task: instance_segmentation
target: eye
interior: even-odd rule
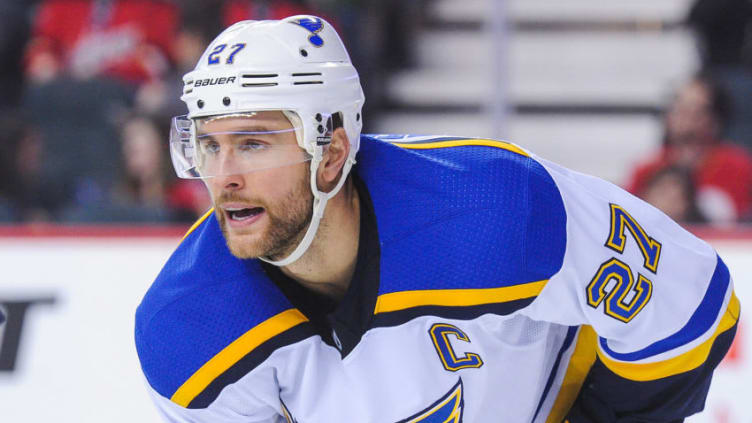
[[[261,151],[266,149],[270,146],[254,140],[249,139],[241,142],[239,148],[243,151]]]
[[[218,142],[211,140],[201,140],[200,143],[202,151],[209,154],[217,154],[220,150],[220,146]]]

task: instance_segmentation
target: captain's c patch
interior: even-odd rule
[[[455,326],[445,323],[435,323],[429,330],[429,334],[433,342],[434,346],[445,369],[452,372],[466,368],[478,368],[482,366],[483,362],[479,354],[471,352],[466,353],[460,357],[456,354],[448,337],[450,335],[460,341],[470,343],[469,337],[460,329]]]

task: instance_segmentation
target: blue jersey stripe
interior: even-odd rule
[[[666,338],[656,342],[641,350],[628,353],[619,353],[609,349],[606,338],[600,338],[600,348],[613,358],[623,361],[636,361],[666,352],[682,346],[696,339],[707,332],[712,326],[722,311],[722,307],[730,281],[730,275],[727,267],[720,257],[717,257],[717,265],[703,299],[685,326],[675,333]]]

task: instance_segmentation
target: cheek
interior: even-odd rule
[[[303,164],[263,170],[242,175],[243,188],[236,192],[249,199],[273,202],[288,198],[290,194],[297,193],[301,190],[309,190],[309,169],[306,163]],[[210,194],[211,198],[215,201],[226,189],[226,185],[230,182],[225,178],[210,178],[203,181]]]
[[[289,166],[275,169],[270,169],[252,174],[246,179],[248,192],[253,197],[265,202],[269,205],[282,202],[287,202],[291,196],[296,197],[301,194],[301,190],[308,191],[309,179],[307,168],[300,169],[296,166]]]
[[[258,188],[257,192],[259,196],[263,196],[271,200],[286,201],[292,195],[299,195],[301,190],[308,190],[308,170],[302,171],[292,166],[286,168],[272,169],[267,172],[261,172],[254,184]]]

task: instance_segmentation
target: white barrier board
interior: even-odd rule
[[[0,420],[7,423],[69,422],[73,423],[118,422],[161,422],[148,397],[141,376],[133,339],[134,312],[146,290],[178,243],[178,239],[127,240],[95,238],[80,240],[62,239],[0,239],[0,301],[32,302],[26,310],[14,370],[0,372]]]
[[[730,352],[715,372],[706,404],[705,411],[686,420],[690,423],[723,423],[752,422],[752,368],[752,358],[749,354],[752,350],[752,339],[749,332],[749,319],[752,314],[752,240],[747,241],[711,241],[727,265],[734,281],[736,293],[741,303],[741,313],[740,322],[735,339]]]
[[[0,303],[6,304],[6,312],[24,316],[20,333],[6,334],[11,328],[0,329],[0,337],[3,341],[0,352],[0,420],[5,423],[34,423],[67,422],[78,423],[125,422],[156,423],[160,421],[145,392],[133,340],[133,316],[140,299],[178,242],[175,238],[122,239],[116,238],[0,238]],[[747,353],[752,350],[752,340],[745,331],[744,318],[752,313],[752,240],[713,242],[730,269],[742,306],[743,321],[731,355],[717,370],[705,412],[688,420],[693,423],[728,423],[752,421],[752,386],[752,361]]]

